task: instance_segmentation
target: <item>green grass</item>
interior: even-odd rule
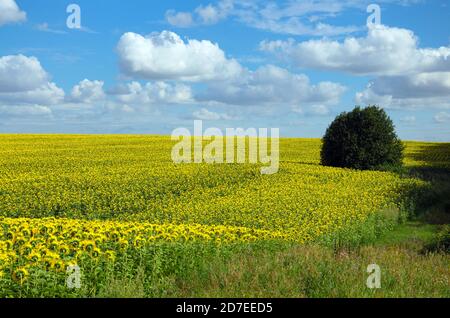
[[[134,276],[127,279],[115,276],[109,278],[104,288],[89,296],[102,297],[201,297],[287,297],[291,298],[318,297],[450,297],[448,256],[438,253],[423,255],[408,248],[396,246],[367,246],[354,250],[336,252],[332,249],[317,245],[303,246],[274,246],[266,245],[252,246],[239,246],[236,250],[223,253],[219,251],[197,260],[196,266],[189,268],[182,272],[174,273],[167,272],[154,281],[144,278],[151,276],[142,265]],[[382,287],[376,290],[367,288],[366,283],[368,275],[366,271],[368,264],[377,263],[381,267]]]
[[[421,246],[432,241],[438,230],[439,226],[437,225],[428,224],[418,221],[407,221],[406,223],[397,225],[392,231],[384,233],[375,243],[375,246],[390,246],[394,245],[414,247]]]
[[[82,288],[78,290],[69,290],[65,287],[65,282],[57,280],[46,271],[42,271],[39,277],[34,277],[19,291],[4,289],[1,297],[12,295],[22,297],[96,297],[103,298],[180,297],[184,298],[201,297],[286,297],[290,298],[321,297],[450,297],[449,281],[450,275],[450,256],[442,252],[424,253],[420,247],[427,243],[435,233],[436,225],[419,225],[411,222],[400,226],[372,244],[340,248],[329,247],[317,243],[305,245],[276,242],[240,243],[233,245],[164,243],[154,246],[150,246],[133,255],[129,254],[118,260],[114,266],[99,267],[98,264],[88,262],[80,264],[82,272]],[[370,289],[365,285],[369,274],[366,271],[368,264],[378,264],[381,269],[381,289]]]
[[[236,297],[285,297],[292,298],[317,297],[321,298],[332,297],[405,297],[409,298],[422,297],[450,297],[450,256],[444,252],[424,252],[424,248],[435,240],[443,226],[416,220],[397,225],[393,230],[384,232],[378,239],[357,245],[329,246],[322,242],[305,245],[286,243],[264,242],[221,247],[212,245],[207,249],[197,245],[188,246],[162,245],[159,252],[149,251],[141,255],[140,265],[130,271],[130,268],[112,271],[104,279],[102,285],[94,284],[80,292],[82,296],[97,297]],[[366,271],[368,264],[378,264],[381,269],[381,289],[370,289],[365,285],[368,275]]]

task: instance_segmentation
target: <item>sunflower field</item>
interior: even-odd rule
[[[428,186],[427,182],[389,172],[352,170],[323,167],[319,165],[320,139],[282,139],[280,146],[280,171],[273,175],[262,175],[257,164],[174,164],[171,159],[171,150],[174,144],[168,136],[0,135],[0,297],[35,296],[77,296],[81,291],[67,289],[65,283],[68,266],[79,265],[88,284],[83,291],[85,296],[102,284],[105,275],[119,272],[126,276],[144,262],[148,267],[153,284],[184,266],[197,266],[194,259],[214,250],[216,246],[228,247],[263,242],[288,242],[292,244],[305,244],[318,241],[335,245],[337,240],[357,240],[376,235],[396,222],[412,209],[418,197]],[[450,167],[450,145],[409,142],[407,146],[405,162],[408,166]]]

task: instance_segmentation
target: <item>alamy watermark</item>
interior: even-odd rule
[[[370,274],[367,279],[366,284],[366,286],[370,289],[380,289],[381,287],[381,269],[379,265],[375,264],[369,264],[367,268],[367,273]]]
[[[367,8],[367,13],[371,13],[367,19],[367,26],[369,29],[375,27],[373,26],[377,26],[381,25],[381,7],[377,4],[370,4]]]
[[[80,289],[81,287],[81,270],[79,266],[77,265],[69,265],[66,270],[66,272],[68,275],[66,282],[67,288],[72,289]]]
[[[180,141],[172,148],[172,160],[176,163],[203,163],[246,163],[248,157],[248,163],[254,164],[259,163],[266,164],[261,169],[261,174],[274,174],[278,172],[279,168],[279,128],[271,128],[269,137],[269,129],[265,128],[250,128],[246,129],[240,128],[225,128],[225,135],[219,128],[211,127],[203,131],[203,122],[197,119],[194,123],[194,131],[192,135],[188,128],[178,128],[173,131],[171,137],[173,141]],[[268,147],[270,141],[270,155]],[[204,141],[209,142],[204,146]],[[247,151],[247,140],[248,142],[248,154]]]
[[[77,4],[71,4],[67,6],[66,12],[71,14],[67,17],[66,24],[69,29],[81,29],[81,9],[79,5]]]

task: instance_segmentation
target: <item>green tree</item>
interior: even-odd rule
[[[321,163],[327,166],[351,168],[364,170],[369,169],[376,169],[385,166],[400,167],[402,164],[404,146],[401,141],[396,135],[394,126],[392,121],[383,109],[376,106],[371,106],[364,108],[356,107],[353,111],[340,114],[329,126],[323,139],[323,144],[321,152]]]

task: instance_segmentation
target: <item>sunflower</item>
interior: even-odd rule
[[[70,245],[75,249],[79,248],[80,246],[80,241],[77,239],[73,239],[72,241],[71,239]]]
[[[56,232],[56,227],[55,229],[54,225],[49,225],[47,228],[47,233],[52,234]]]
[[[127,249],[129,245],[129,242],[126,240],[121,239],[120,241],[119,239],[119,244],[120,248],[125,249]]]
[[[46,256],[49,252],[49,250],[48,250],[44,247],[39,250],[39,251],[42,257],[43,255],[43,257]]]
[[[24,245],[20,248],[21,254],[25,255],[29,255],[32,251],[33,250],[33,246],[29,243],[28,243]]]
[[[32,252],[32,253],[28,255],[28,259],[32,262],[31,263],[37,264],[40,261],[41,257],[41,255],[40,254],[36,252]]]
[[[103,239],[98,237],[94,239],[94,241],[97,246],[101,245],[103,243]]]
[[[75,251],[73,257],[78,260],[83,258],[85,254],[85,252],[81,250],[77,250],[79,251]]]
[[[47,258],[52,259],[60,259],[60,255],[54,252],[49,252],[46,256]]]
[[[48,228],[44,225],[42,225],[39,230],[39,234],[43,236],[45,236],[47,234],[48,230]]]
[[[136,247],[141,247],[144,243],[144,241],[142,237],[136,237],[133,241],[133,246]]]
[[[21,246],[25,244],[26,243],[26,239],[23,237],[17,237],[15,242],[16,242],[17,245]]]
[[[14,280],[20,282],[20,284],[24,284],[22,283],[28,278],[29,274],[28,270],[24,267],[20,267],[22,268],[17,268],[17,269],[13,271],[12,276]]]
[[[99,258],[101,254],[101,250],[97,248],[94,248],[91,253],[90,253],[93,258],[95,259]]]
[[[52,263],[53,259],[49,258],[45,258],[43,262],[44,266],[47,270],[51,268],[52,267]]]
[[[65,244],[60,246],[59,247],[59,253],[63,255],[64,256],[69,254],[70,252],[70,248],[66,245]]]
[[[64,262],[60,260],[56,259],[52,259],[50,262],[51,265],[50,266],[51,268],[58,272],[60,272],[64,271]]]
[[[11,249],[13,246],[14,245],[12,240],[6,240],[8,241],[4,241],[4,246],[5,244],[6,250],[7,250]]]
[[[95,247],[95,242],[91,240],[87,240],[89,241],[83,241],[81,244],[82,248],[87,252],[92,252],[96,246]]]
[[[52,251],[57,251],[59,246],[58,242],[56,240],[52,240],[48,245],[48,248]]]
[[[119,233],[115,231],[114,231],[109,235],[112,241],[118,241],[120,237]]]
[[[105,254],[106,258],[110,261],[114,262],[116,259],[116,255],[114,251],[106,251]]]
[[[9,240],[13,241],[15,237],[14,233],[10,231],[8,231],[5,235],[6,239]]]
[[[27,237],[31,237],[32,233],[30,230],[31,229],[26,228],[23,228],[21,231],[21,233],[23,236],[29,238]]]

